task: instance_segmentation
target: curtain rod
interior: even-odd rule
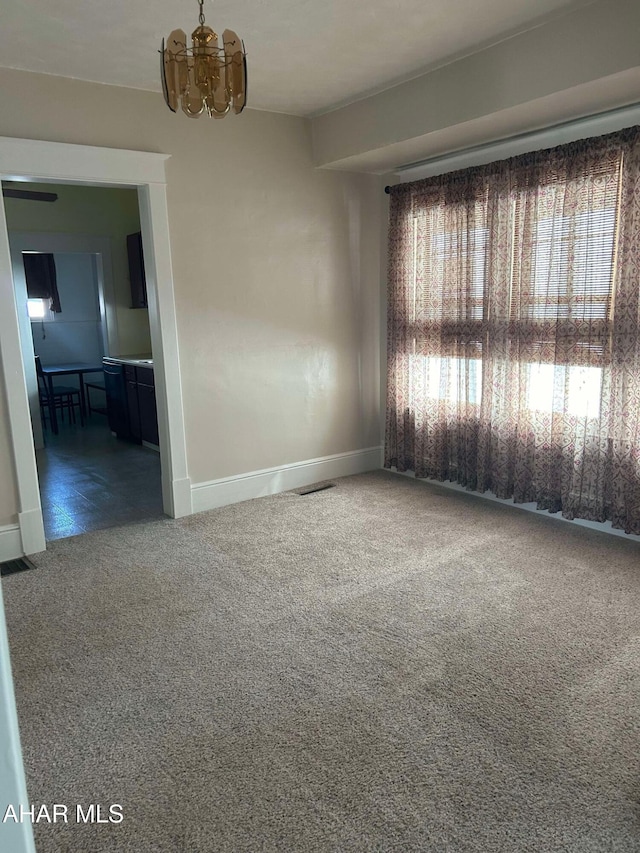
[[[548,147],[575,140],[569,139],[545,143],[544,138],[550,134],[569,134],[586,130],[592,135],[599,135],[623,129],[628,121],[632,125],[640,122],[640,102],[580,118],[557,123],[536,131],[529,131],[500,138],[493,141],[452,151],[399,167],[395,170],[400,173],[445,163],[449,161],[454,162],[459,159],[480,155],[499,150],[503,146],[532,143],[540,139],[540,148]],[[407,182],[402,180],[397,184],[384,186],[385,193],[389,194],[392,188]],[[520,153],[536,149],[524,148]],[[506,153],[505,157],[514,156]],[[575,139],[581,138],[578,134]],[[488,159],[483,162],[492,162]],[[499,155],[497,159],[503,159]]]

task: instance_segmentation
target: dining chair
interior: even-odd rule
[[[38,385],[40,409],[43,427],[47,428],[45,411],[48,411],[54,433],[57,433],[56,421],[52,416],[53,411],[60,411],[61,421],[64,422],[64,413],[66,408],[69,418],[69,423],[76,423],[75,407],[78,407],[81,426],[84,426],[84,420],[79,389],[71,386],[54,385],[52,395],[49,390],[49,384],[43,372],[40,357],[35,355],[35,360]]]

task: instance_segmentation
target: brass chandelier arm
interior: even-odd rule
[[[223,47],[209,47],[208,50],[209,51],[208,56],[214,56],[224,62],[225,66],[230,64],[234,60],[225,58],[225,52]],[[173,57],[178,60],[187,58],[192,55],[192,48],[184,48],[180,50],[172,53]],[[161,49],[158,53],[164,53]]]
[[[222,117],[226,115],[229,111],[231,107],[231,103],[228,103],[225,109],[221,111],[216,110],[215,107],[208,108],[209,115],[212,115],[218,117]]]
[[[188,117],[193,118],[198,118],[206,108],[203,102],[200,107],[197,111],[191,111],[189,108],[189,103],[187,99],[182,99],[182,110]]]

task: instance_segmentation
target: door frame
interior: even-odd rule
[[[170,155],[60,143],[0,137],[0,179],[7,180],[132,188],[137,189],[147,285],[149,318],[154,364],[162,474],[163,509],[172,518],[191,514],[191,484],[188,476],[185,431],[166,192],[165,162]],[[23,553],[31,554],[46,549],[26,380],[21,349],[18,315],[4,205],[0,205],[0,350],[19,505],[18,517]]]

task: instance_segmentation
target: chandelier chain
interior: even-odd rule
[[[199,14],[199,22],[201,26],[205,24],[205,18],[203,9],[204,1],[205,0],[199,0],[199,5],[200,9]]]

